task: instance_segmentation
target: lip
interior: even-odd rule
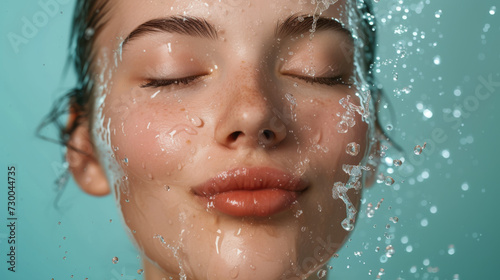
[[[274,168],[264,167],[253,167],[251,168],[238,168],[223,172],[201,184],[192,188],[193,192],[207,208],[213,208],[221,212],[229,215],[238,217],[251,216],[262,217],[271,216],[287,209],[307,187],[307,183],[303,180],[290,174]]]

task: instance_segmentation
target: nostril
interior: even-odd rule
[[[237,140],[237,139],[242,133],[241,131],[236,131],[232,133],[227,137],[233,142]]]
[[[260,144],[263,145],[267,145],[271,144],[275,140],[276,136],[274,132],[270,130],[264,129],[266,130],[261,130],[259,133],[258,139]]]
[[[274,132],[271,131],[266,129],[267,130],[263,130],[262,133],[262,135],[268,140],[272,140],[276,137],[275,136]]]

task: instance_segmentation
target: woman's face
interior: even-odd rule
[[[322,266],[343,243],[348,233],[340,224],[347,217],[344,201],[332,198],[332,188],[336,182],[346,183],[349,178],[342,165],[359,165],[366,151],[368,126],[355,111],[340,100],[359,105],[355,87],[349,85],[353,76],[352,39],[335,19],[343,20],[344,4],[341,0],[324,11],[313,36],[309,33],[317,6],[309,1],[181,1],[150,0],[146,1],[111,1],[108,21],[96,40],[98,85],[101,90],[96,97],[96,132],[93,136],[96,143],[111,142],[97,147],[101,163],[113,188],[130,233],[145,256],[146,277],[187,276],[187,279],[289,279],[310,274]],[[359,202],[360,192],[349,189],[347,196],[356,206]],[[351,142],[359,145],[358,152],[345,152]]]

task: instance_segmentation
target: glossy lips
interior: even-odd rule
[[[194,193],[202,198],[202,202],[211,207],[223,213],[234,216],[257,216],[261,217],[270,216],[284,210],[293,203],[301,192],[305,190],[307,186],[305,182],[301,179],[279,170],[271,168],[264,168],[240,168],[220,173],[219,175],[192,189]]]

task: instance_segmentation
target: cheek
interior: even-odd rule
[[[367,147],[367,138],[369,125],[361,120],[361,116],[357,113],[352,112],[346,109],[339,104],[337,99],[325,101],[323,100],[316,100],[309,109],[307,107],[303,113],[304,119],[307,119],[307,125],[310,129],[307,136],[303,138],[306,139],[308,154],[311,159],[311,163],[318,174],[326,174],[331,179],[335,173],[335,180],[344,180],[348,178],[342,174],[342,164],[356,165],[360,164],[365,154]]]
[[[198,128],[189,117],[184,108],[166,103],[159,103],[139,104],[135,103],[118,106],[108,112],[107,116],[111,119],[110,123],[111,143],[115,158],[129,177],[133,175],[137,179],[150,180],[167,176],[175,175],[175,171],[181,169],[188,157],[186,156],[193,152],[194,147],[193,142],[198,132]],[[176,180],[175,176],[170,179]]]

